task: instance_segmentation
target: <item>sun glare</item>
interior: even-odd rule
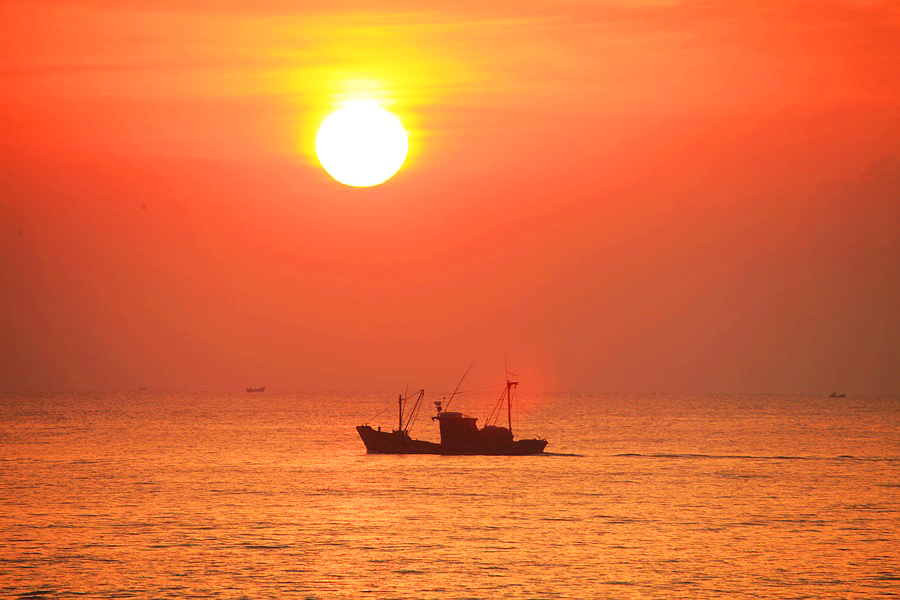
[[[319,128],[316,138],[316,154],[325,171],[341,184],[357,187],[367,187],[377,185],[392,177],[402,166],[408,151],[408,138],[405,129],[395,116],[372,101],[355,101],[347,104],[327,117]]]

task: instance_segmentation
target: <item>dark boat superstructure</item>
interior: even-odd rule
[[[368,425],[357,426],[357,430],[369,453],[376,454],[431,454],[454,455],[525,455],[542,453],[548,442],[542,438],[515,440],[511,428],[511,397],[518,383],[507,380],[505,392],[497,403],[501,406],[505,396],[509,428],[488,424],[479,429],[476,418],[467,416],[462,413],[443,410],[441,402],[435,402],[438,414],[431,419],[439,423],[441,442],[437,443],[412,439],[409,435],[408,430],[420,405],[425,390],[419,392],[411,415],[404,428],[403,413],[404,397],[398,400],[399,410],[398,429],[388,432],[374,429]]]

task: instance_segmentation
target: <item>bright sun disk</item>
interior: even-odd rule
[[[375,103],[367,101],[355,101],[347,104],[327,117],[319,128],[316,138],[316,153],[324,169],[336,180],[348,186],[367,187],[382,183],[394,175],[401,167],[407,155],[408,149],[407,133],[398,119],[392,114]]]

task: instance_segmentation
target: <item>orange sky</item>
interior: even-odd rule
[[[450,390],[473,358],[473,382],[497,383],[505,354],[527,389],[696,392],[900,393],[900,6],[896,2],[856,1],[711,3],[643,0],[630,2],[330,2],[315,10],[280,1],[196,3],[86,1],[0,3],[0,315],[0,390],[187,389],[395,390],[406,384]],[[310,155],[310,140],[324,115],[344,96],[362,89],[377,92],[410,130],[410,160],[383,186],[356,190],[331,181]]]

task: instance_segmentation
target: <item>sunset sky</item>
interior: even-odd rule
[[[278,390],[393,391],[406,384],[450,390],[474,358],[473,383],[500,383],[504,357],[530,390],[670,392],[900,393],[900,4],[895,1],[634,1],[322,2],[48,1],[0,3],[0,391],[156,389],[240,390],[251,384]],[[311,144],[322,119],[353,94],[376,95],[409,132],[410,156],[396,176],[380,186],[358,189],[337,184],[319,166]]]

